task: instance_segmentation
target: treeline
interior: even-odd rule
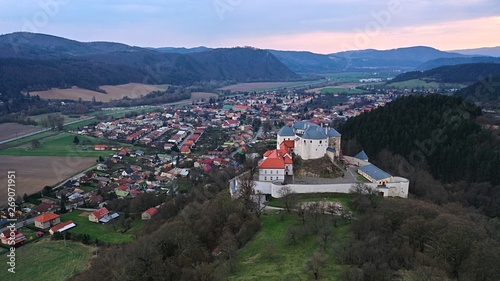
[[[93,259],[90,268],[73,277],[71,280],[224,280],[229,271],[233,270],[237,250],[248,242],[258,230],[260,226],[259,219],[245,208],[243,201],[231,199],[227,191],[226,183],[230,177],[231,171],[222,171],[209,177],[210,179],[194,187],[191,193],[167,198],[157,214],[142,228],[142,233],[138,239],[130,244],[115,246],[99,250],[99,255]]]
[[[127,98],[123,98],[122,100],[112,101],[107,103],[106,106],[113,107],[126,107],[146,105],[156,105],[177,102],[182,100],[186,100],[191,98],[191,91],[190,91],[183,87],[177,86],[170,86],[167,90],[163,91],[154,91],[142,97],[137,98],[133,99]]]
[[[347,155],[354,155],[363,148],[371,158],[371,161],[393,174],[408,177],[411,181],[410,191],[414,194],[441,204],[450,201],[456,201],[479,208],[489,216],[500,216],[500,198],[498,170],[500,166],[500,139],[496,133],[482,129],[474,120],[482,113],[478,107],[459,98],[438,95],[422,96],[414,95],[400,98],[382,107],[349,120],[339,128],[343,138],[343,152]]]
[[[466,209],[455,203],[439,206],[412,199],[390,199],[378,200],[375,194],[366,195],[365,200],[374,202],[371,208],[356,211],[362,211],[360,217],[352,222],[352,232],[346,243],[346,247],[337,248],[339,262],[347,266],[342,280],[356,281],[361,280],[494,280],[500,279],[500,270],[498,266],[500,262],[500,222],[498,218],[490,219],[474,212]]]
[[[426,71],[413,71],[404,73],[397,76],[387,84],[416,79],[421,79],[445,83],[468,83],[475,82],[487,77],[500,74],[500,63],[470,63],[468,64],[450,65],[437,67]]]

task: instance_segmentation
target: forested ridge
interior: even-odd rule
[[[480,108],[459,98],[440,95],[420,96],[414,95],[400,98],[384,106],[349,120],[339,129],[343,137],[343,152],[347,155],[353,155],[363,148],[374,162],[393,174],[407,177],[411,180],[410,191],[423,198],[429,198],[438,203],[443,203],[449,200],[456,201],[482,209],[484,213],[490,216],[500,216],[500,194],[498,170],[500,166],[500,139],[497,131],[487,131],[474,121],[481,113]]]
[[[484,78],[500,74],[500,63],[469,63],[467,64],[449,65],[437,67],[426,71],[412,71],[401,74],[397,76],[388,83],[391,83],[405,81],[415,79],[420,79],[445,83],[469,83],[476,82]]]
[[[382,107],[349,120],[339,128],[343,138],[343,153],[351,156],[364,148],[371,161],[394,175],[410,178],[410,199],[377,199],[376,193],[367,188],[356,194],[351,194],[352,205],[359,213],[358,219],[352,222],[352,231],[345,248],[339,251],[338,261],[347,266],[343,280],[499,280],[500,244],[500,193],[498,170],[500,166],[500,139],[497,131],[489,131],[482,129],[478,122],[481,111],[478,107],[459,98],[439,95],[419,96],[415,95],[400,98]]]

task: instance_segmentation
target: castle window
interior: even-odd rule
[[[265,181],[267,181],[267,177],[264,177]]]
[[[312,140],[309,142],[312,143]]]
[[[306,140],[304,140],[304,143],[306,143]]]
[[[320,140],[319,143],[322,144],[322,140]]]

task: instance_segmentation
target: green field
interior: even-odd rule
[[[29,117],[38,123],[44,118],[45,118],[49,115],[51,115],[62,116],[64,119],[64,123],[66,123],[74,121],[79,120],[79,118],[69,117],[68,115],[64,115],[58,112],[54,113],[49,113],[37,115],[31,116]]]
[[[367,93],[366,91],[358,89],[344,88],[324,88],[319,92],[322,94],[362,94]]]
[[[42,280],[61,281],[66,280],[71,277],[74,273],[82,271],[88,266],[92,253],[92,247],[80,243],[57,241],[50,241],[47,237],[40,240],[23,246],[16,250],[16,261],[15,275],[7,271],[8,267],[6,254],[3,254],[0,259],[0,280],[30,280],[35,281]]]
[[[313,280],[313,275],[305,269],[306,260],[318,249],[318,243],[315,236],[311,236],[301,239],[295,244],[290,244],[286,242],[285,236],[287,229],[291,226],[300,226],[300,221],[295,217],[287,215],[282,222],[279,215],[273,214],[261,216],[261,229],[247,245],[238,252],[236,273],[228,279],[233,281],[248,280],[285,280],[286,277],[290,280]],[[331,245],[326,250],[328,257],[325,267],[320,270],[320,276],[319,280],[341,280],[342,266],[336,263]],[[331,243],[342,243],[348,234],[349,230],[348,224],[335,228]]]
[[[110,151],[94,151],[92,145],[104,142],[96,138],[84,136],[78,136],[81,144],[87,143],[89,149],[85,151],[81,149],[81,146],[76,146],[73,141],[75,135],[67,133],[60,133],[60,134],[42,139],[40,141],[40,146],[32,149],[30,142],[21,146],[9,148],[0,151],[0,155],[30,156],[63,156],[86,157],[93,157],[106,156],[110,154]]]
[[[26,137],[13,141],[7,143],[9,147],[20,145],[33,140],[37,139],[41,139],[58,133],[54,131],[48,131],[27,137]]]
[[[77,210],[70,213],[63,214],[61,217],[62,221],[72,220],[77,226],[68,231],[75,234],[88,234],[92,240],[97,239],[100,241],[107,243],[123,243],[130,242],[134,240],[136,231],[145,223],[141,220],[136,220],[132,222],[132,227],[127,232],[123,233],[120,232],[121,227],[118,226],[116,227],[117,231],[112,227],[112,222],[105,224],[100,224],[88,221],[88,215],[81,216],[82,213],[89,213],[87,212]]]
[[[456,88],[456,89],[465,87],[466,86],[462,84],[450,83],[443,83],[433,82],[435,81],[430,82],[419,79],[415,79],[411,80],[392,83],[385,85],[385,88],[406,89],[417,89],[421,90],[428,89],[447,89]]]
[[[379,72],[375,73],[371,72],[343,72],[341,73],[337,73],[327,74],[326,77],[337,83],[359,83],[359,79],[378,78],[385,79],[396,76],[398,74],[391,72]]]
[[[276,87],[272,87],[263,89],[257,90],[254,92],[260,93],[269,91],[273,91],[282,89],[286,88],[288,89],[293,88],[306,86],[311,85],[311,86],[317,84],[325,82],[321,80],[318,81],[310,81],[294,83],[289,85]]]

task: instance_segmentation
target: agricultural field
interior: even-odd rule
[[[467,85],[452,83],[443,83],[433,82],[435,81],[430,82],[419,79],[412,79],[414,80],[410,80],[401,82],[397,82],[391,83],[386,85],[386,88],[405,89],[417,89],[421,90],[430,89],[449,89],[453,88],[458,89],[465,87]]]
[[[211,98],[217,98],[218,96],[217,94],[206,92],[194,92],[192,93],[191,94],[191,100],[198,100],[203,99],[207,100]]]
[[[96,144],[103,143],[103,141],[96,138],[77,135],[80,141],[80,145],[75,145],[73,142],[75,135],[67,133],[61,133],[56,135],[41,139],[35,148],[31,142],[29,142],[19,146],[0,150],[0,155],[31,156],[51,156],[74,157],[93,157],[97,158],[100,156],[106,156],[111,153],[108,151],[93,151],[93,145]],[[88,150],[82,150],[83,145],[89,146]]]
[[[113,228],[113,220],[105,224],[100,224],[88,221],[89,212],[76,210],[62,215],[60,220],[65,221],[72,220],[77,226],[68,231],[75,234],[88,234],[91,240],[97,239],[100,241],[107,243],[125,243],[133,241],[135,239],[135,235],[138,229],[144,225],[144,221],[140,220],[134,220],[131,224],[131,228],[124,233],[122,233],[122,225],[118,222],[120,218],[115,219],[116,224]]]
[[[92,252],[93,248],[84,244],[67,241],[50,241],[49,238],[43,238],[39,240],[23,246],[16,250],[16,262],[15,275],[7,271],[7,259],[6,255],[1,255],[0,260],[0,280],[28,280],[37,281],[42,280],[63,281],[68,279],[74,274],[82,271],[86,269],[92,256]]]
[[[96,101],[108,102],[112,100],[119,100],[126,96],[131,99],[138,98],[143,95],[145,95],[153,91],[158,91],[163,89],[150,85],[138,83],[130,83],[126,84],[113,86],[101,86],[100,88],[106,91],[107,94],[76,87],[68,89],[54,89],[43,91],[38,91],[30,93],[32,96],[37,95],[44,99],[58,99],[79,100],[80,98],[84,101],[91,101],[95,97]]]
[[[57,112],[55,113],[49,113],[31,116],[29,117],[38,123],[40,123],[42,119],[46,118],[48,115],[52,115],[61,116],[64,118],[64,123],[73,122],[71,121],[76,121],[83,118],[88,118],[84,116],[80,117],[70,117],[67,115],[65,115]]]
[[[340,73],[337,73],[327,74],[326,77],[337,83],[360,83],[359,79],[380,78],[384,80],[388,78],[394,77],[398,75],[400,73],[390,72],[344,72]]]
[[[290,243],[286,237],[287,230],[291,227],[301,227],[301,223],[299,219],[292,215],[286,215],[282,216],[275,213],[261,215],[261,228],[251,241],[246,244],[238,253],[235,273],[228,279],[233,281],[262,280],[313,280],[313,274],[306,267],[307,260],[319,247],[316,236],[312,235],[298,239],[296,243]],[[333,247],[333,243],[340,244],[346,239],[349,229],[349,225],[342,225],[334,229],[334,230],[327,249],[327,259],[324,268],[320,269],[319,280],[341,280],[342,266],[337,263],[334,256]]]
[[[245,83],[241,83],[220,88],[220,90],[229,90],[235,92],[242,91],[240,92],[249,91],[268,91],[275,90],[283,88],[294,87],[304,86],[314,84],[319,82],[317,81],[307,81],[305,82],[263,82]]]
[[[16,177],[16,195],[22,197],[25,193],[29,195],[40,191],[46,186],[55,185],[95,164],[95,158],[83,157],[54,157],[46,156],[42,157],[38,156],[10,156],[0,155],[0,178],[0,182],[7,183],[7,171],[15,171]],[[0,187],[0,206],[7,204],[7,186],[3,183]]]
[[[26,134],[32,133],[35,132],[40,131],[40,128],[38,128],[34,126],[18,124],[19,123],[3,123],[1,124],[0,125],[0,141],[2,141]]]
[[[322,88],[320,91],[321,94],[362,94],[366,93],[366,91],[358,89],[348,88]]]

